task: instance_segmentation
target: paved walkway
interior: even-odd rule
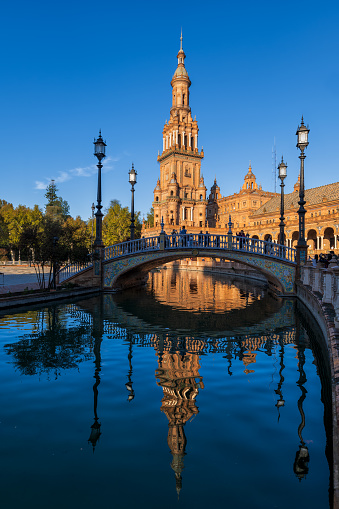
[[[33,289],[38,289],[39,287],[34,267],[20,266],[0,266],[0,294],[13,293],[23,291],[27,288],[28,290]]]

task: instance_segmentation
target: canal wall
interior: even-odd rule
[[[309,261],[301,270],[301,281],[296,284],[296,294],[298,298],[308,309],[316,320],[323,333],[325,340],[330,361],[331,373],[332,395],[332,413],[333,435],[333,491],[334,495],[333,506],[334,509],[339,509],[339,431],[338,427],[339,421],[339,267],[335,259],[330,263],[328,268],[324,268],[319,264],[314,268]]]
[[[0,297],[0,309],[17,308],[30,305],[53,302],[59,300],[82,296],[95,293],[100,293],[100,288],[82,288],[76,287],[76,288],[53,291],[25,291],[17,294],[13,293],[2,294]]]

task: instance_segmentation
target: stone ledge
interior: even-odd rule
[[[0,309],[6,309],[15,307],[31,305],[37,303],[42,303],[65,299],[75,297],[92,293],[99,293],[101,290],[98,288],[88,287],[90,288],[85,288],[75,288],[71,289],[52,292],[43,292],[31,293],[17,295],[13,294],[9,296],[4,296],[0,301]]]
[[[311,287],[296,283],[296,292],[297,296],[300,300],[310,311],[320,327],[325,338],[330,361],[332,388],[332,408],[333,458],[333,509],[339,509],[339,432],[338,428],[339,420],[339,329],[335,328],[333,319],[335,315],[334,309],[332,305],[327,303],[322,303],[322,294],[318,292],[312,292]]]

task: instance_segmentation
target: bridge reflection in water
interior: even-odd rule
[[[262,287],[253,288],[245,283],[192,275],[177,275],[175,284],[171,272],[165,270],[151,275],[148,291],[133,291],[93,298],[18,315],[4,316],[0,328],[16,323],[25,330],[17,340],[5,343],[6,358],[22,374],[44,378],[60,380],[68,370],[77,386],[77,376],[93,361],[92,378],[93,420],[89,427],[89,444],[98,457],[95,466],[97,476],[105,478],[108,469],[115,479],[114,496],[118,507],[136,507],[142,498],[149,508],[157,507],[161,499],[163,508],[175,506],[170,487],[165,482],[167,461],[163,456],[163,424],[152,414],[154,393],[151,382],[162,389],[161,412],[168,420],[167,443],[172,457],[170,463],[174,473],[176,493],[187,507],[221,507],[225,501],[225,481],[230,507],[244,507],[240,491],[246,487],[246,506],[267,508],[273,505],[295,507],[306,501],[308,508],[329,507],[327,495],[329,471],[326,467],[319,423],[330,423],[330,393],[328,389],[328,368],[312,331],[313,325],[306,322],[291,300],[270,298]],[[148,355],[151,347],[155,351],[156,365],[150,378],[148,368],[153,365]],[[322,383],[322,404],[319,396],[313,396],[319,375]],[[137,489],[125,491],[124,475],[129,477],[129,485],[137,483]],[[91,507],[87,486],[87,497],[76,501],[83,507]],[[68,424],[75,419],[71,409],[75,402],[68,401]],[[89,386],[87,392],[82,389],[76,396],[88,402]],[[90,471],[91,457],[81,458]],[[183,304],[183,286],[186,292],[188,312]],[[86,469],[81,469],[81,483],[86,482]],[[78,424],[76,436],[67,428],[73,440],[79,440]],[[70,475],[64,461],[62,467],[64,475]],[[290,471],[294,473],[299,483],[291,480]],[[228,304],[230,293],[235,307]],[[51,397],[51,382],[46,389]],[[140,464],[137,457],[145,451]],[[330,452],[327,445],[326,454],[330,461]],[[53,382],[52,394],[58,390]],[[112,387],[116,392],[112,404]],[[124,385],[124,394],[117,388]],[[266,435],[275,442],[266,441]],[[189,443],[186,435],[189,428]]]

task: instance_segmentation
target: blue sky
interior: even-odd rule
[[[285,193],[291,191],[298,175],[299,163],[295,132],[302,115],[311,129],[305,163],[305,184],[307,188],[338,181],[339,65],[339,2],[252,1],[169,2],[151,1],[118,2],[103,0],[96,4],[89,1],[60,0],[56,2],[18,0],[14,2],[2,2],[0,39],[2,69],[1,78],[1,145],[0,158],[1,178],[0,197],[12,203],[45,206],[45,186],[55,178],[61,197],[69,202],[71,215],[88,219],[92,202],[96,202],[97,169],[93,149],[93,140],[101,129],[108,146],[103,176],[103,207],[113,198],[130,207],[131,196],[128,174],[132,161],[138,174],[135,196],[135,209],[145,214],[150,209],[159,169],[157,155],[162,149],[162,130],[171,106],[171,79],[176,68],[182,26],[186,65],[191,81],[190,105],[199,125],[199,148],[203,147],[206,154],[201,166],[206,186],[210,188],[216,175],[223,196],[239,191],[250,161],[258,182],[267,190],[273,191],[272,150],[275,138],[278,163],[282,154],[288,165]]]

